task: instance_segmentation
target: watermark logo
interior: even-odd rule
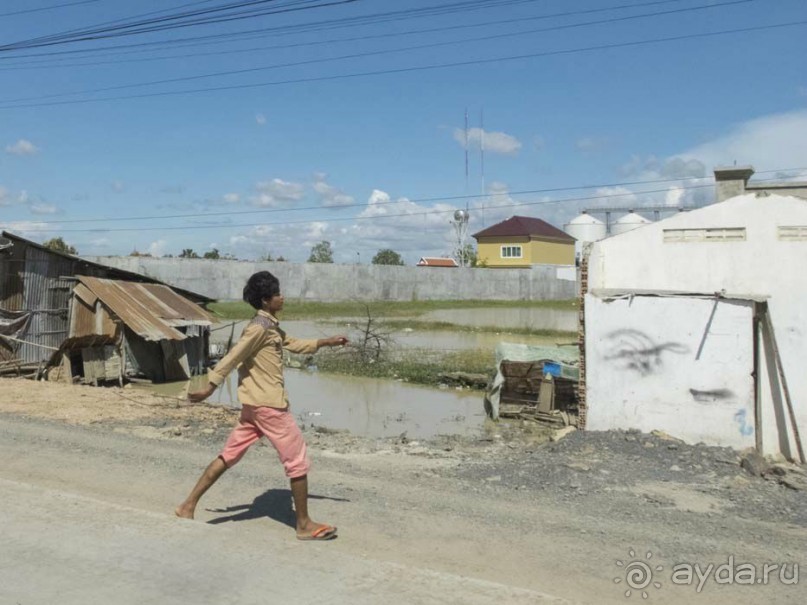
[[[645,589],[649,588],[651,585],[657,589],[662,587],[661,583],[653,580],[654,572],[663,572],[663,565],[652,566],[649,562],[652,557],[652,553],[648,551],[645,555],[645,560],[637,559],[635,551],[631,548],[627,553],[632,560],[627,562],[616,560],[616,566],[625,569],[625,577],[615,577],[614,582],[619,585],[624,581],[627,588],[624,595],[629,598],[635,591],[642,596],[643,599],[647,599],[649,595]]]
[[[672,585],[681,586],[693,586],[698,594],[709,581],[719,585],[767,585],[775,581],[785,586],[797,585],[799,581],[799,563],[767,563],[758,566],[751,563],[740,563],[735,561],[734,555],[730,555],[725,562],[719,564],[711,563],[706,564],[685,562],[677,563],[672,567],[669,580]],[[653,565],[651,561],[653,554],[648,551],[643,558],[637,557],[635,550],[631,548],[628,552],[631,561],[616,560],[615,565],[624,571],[624,575],[613,578],[615,584],[623,584],[627,588],[623,594],[628,598],[635,594],[647,600],[651,587],[662,589],[661,574],[664,570],[663,565]]]
[[[676,585],[695,586],[696,592],[700,593],[705,585],[710,580],[717,585],[767,585],[776,579],[781,584],[786,586],[798,584],[799,576],[799,563],[766,563],[760,566],[749,563],[736,563],[734,555],[730,555],[726,562],[716,565],[712,562],[705,565],[686,563],[678,563],[672,569],[671,582]]]

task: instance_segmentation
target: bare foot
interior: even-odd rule
[[[194,508],[191,508],[184,504],[183,504],[175,509],[175,513],[177,517],[185,519],[194,519]]]

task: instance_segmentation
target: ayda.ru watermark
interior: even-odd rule
[[[718,564],[712,563],[705,564],[682,562],[672,566],[669,577],[665,577],[663,565],[651,563],[652,553],[647,551],[643,560],[636,557],[635,550],[631,549],[627,552],[633,560],[627,561],[617,560],[616,565],[624,570],[624,576],[614,577],[614,583],[624,585],[626,598],[635,594],[647,599],[652,589],[661,589],[666,581],[675,586],[693,586],[699,594],[709,582],[719,585],[739,585],[743,586],[766,585],[776,582],[786,586],[797,585],[799,581],[799,563],[766,563],[760,564],[736,562],[734,555],[729,555],[727,561]]]

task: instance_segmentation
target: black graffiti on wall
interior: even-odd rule
[[[735,395],[733,391],[724,388],[708,390],[698,390],[690,387],[689,391],[691,395],[696,402],[703,403],[715,402],[733,398]]]
[[[659,343],[655,341],[644,332],[634,329],[621,329],[605,334],[605,360],[615,364],[622,369],[634,371],[643,376],[654,374],[663,367],[665,355],[683,355],[689,352],[690,348],[682,343],[672,341]]]

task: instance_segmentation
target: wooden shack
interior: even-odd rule
[[[0,240],[0,374],[11,369],[18,371],[42,370],[57,357],[69,374],[82,376],[86,381],[85,366],[91,382],[110,379],[109,374],[115,372],[161,381],[185,378],[203,371],[207,358],[207,336],[213,319],[200,305],[213,301],[199,294],[169,286],[146,276],[106,266],[53,250],[10,233],[3,231]]]

